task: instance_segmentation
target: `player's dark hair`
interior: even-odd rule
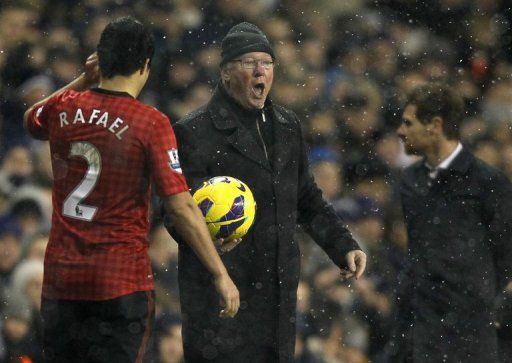
[[[150,31],[139,21],[132,17],[124,17],[113,21],[108,24],[103,31],[97,49],[100,70],[103,78],[111,78],[117,75],[128,76],[132,74],[143,67],[147,58],[151,62],[154,52],[154,40]]]
[[[462,97],[458,94],[446,84],[434,82],[419,86],[412,91],[408,96],[406,101],[406,105],[410,104],[417,106],[416,116],[421,123],[425,124],[430,123],[433,117],[440,116],[443,120],[443,132],[448,139],[459,139],[459,123],[463,120],[464,104]]]

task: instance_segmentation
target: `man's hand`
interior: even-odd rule
[[[225,241],[225,240],[221,238],[215,241],[214,242],[215,246],[220,256],[221,255],[230,251],[238,245],[242,240],[241,238]]]
[[[87,58],[85,65],[85,70],[84,74],[85,78],[86,88],[92,87],[98,83],[100,79],[99,60],[96,51]]]
[[[214,283],[215,287],[217,291],[220,295],[220,306],[223,308],[220,312],[219,316],[223,318],[233,318],[237,313],[240,306],[240,301],[239,292],[237,288],[227,273],[225,273],[215,278]]]
[[[77,91],[83,91],[90,88],[98,83],[100,79],[99,62],[96,52],[88,57],[85,64],[85,71],[78,77],[69,83],[45,98],[37,102],[31,106],[25,111],[23,119],[25,127],[27,127],[27,122],[30,115],[33,109],[41,106],[45,104],[49,99],[53,97],[59,93],[69,89]]]
[[[348,279],[354,277],[357,279],[362,275],[366,267],[366,255],[363,251],[359,250],[354,250],[347,253],[345,257],[348,268],[348,270],[344,269],[340,272],[342,279]]]

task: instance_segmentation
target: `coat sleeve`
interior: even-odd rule
[[[300,141],[299,172],[298,195],[298,223],[302,225],[306,231],[327,254],[334,263],[341,268],[346,268],[345,261],[345,255],[349,252],[360,248],[343,222],[337,215],[332,206],[323,199],[321,190],[317,186],[309,169],[306,151],[306,148],[299,125]]]
[[[194,130],[180,122],[173,126],[176,135],[180,160],[182,169],[188,184],[193,191],[200,187],[204,181],[208,179],[209,176],[206,165],[200,152],[202,149],[198,143],[197,139],[194,134]]]
[[[489,233],[489,241],[493,249],[493,253],[497,277],[498,288],[502,290],[508,282],[512,280],[512,185],[505,175],[501,173],[497,173],[496,177],[488,180],[491,184],[485,189],[487,195],[484,200],[485,212]]]
[[[181,168],[186,181],[192,192],[201,186],[203,182],[208,178],[206,165],[202,160],[199,151],[201,149],[196,146],[197,140],[194,136],[193,130],[191,130],[185,125],[181,123],[175,123],[173,127],[176,138]],[[165,226],[168,231],[179,244],[186,245],[183,239],[176,230],[172,221],[166,213],[166,212],[162,203],[160,207],[162,215],[164,215],[163,221]]]

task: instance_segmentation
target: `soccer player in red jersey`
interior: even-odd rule
[[[171,216],[178,231],[187,238],[198,258],[212,275],[223,306],[221,317],[233,317],[239,309],[239,292],[229,276],[214,246],[201,213],[191,196],[180,167],[175,136],[169,121],[161,112],[136,100],[148,77],[154,46],[150,32],[136,19],[127,17],[111,22],[102,33],[96,53],[88,58],[83,74],[59,91],[29,108],[25,114],[25,125],[34,138],[50,141],[54,177],[52,229],[46,253],[42,306],[45,361],[50,362],[142,362],[150,360],[148,347],[154,314],[153,277],[147,253],[148,215],[151,182]],[[100,87],[87,89],[98,82]]]

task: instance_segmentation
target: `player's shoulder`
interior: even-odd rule
[[[71,89],[67,89],[60,92],[59,92],[52,97],[51,97],[47,103],[51,103],[64,102],[72,100],[77,98],[85,92],[83,91],[76,91]]]
[[[143,114],[145,119],[150,121],[153,123],[159,123],[163,122],[168,123],[170,122],[168,117],[163,112],[159,110],[155,107],[144,103],[136,99],[132,99],[136,104],[139,113]]]
[[[79,98],[85,91],[77,91],[68,89],[59,92],[54,95],[47,100],[42,106],[39,106],[36,112],[38,116],[42,112],[56,111],[54,110],[60,111],[69,107],[74,104],[75,100]]]

